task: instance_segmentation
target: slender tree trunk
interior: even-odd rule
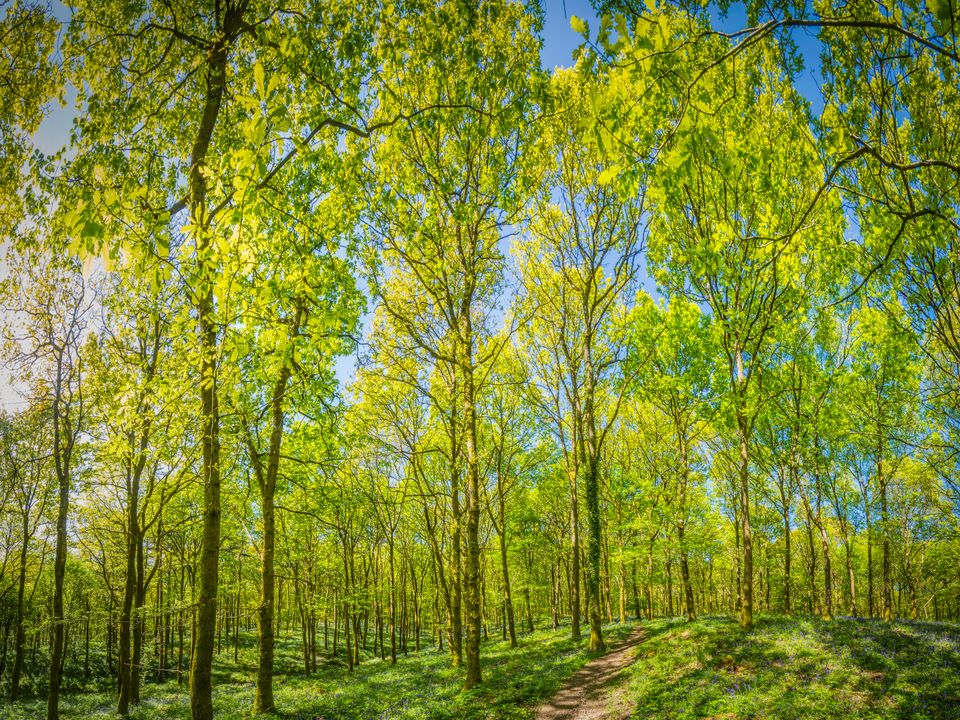
[[[822,552],[824,556],[824,612],[823,617],[827,620],[832,619],[833,607],[832,576],[832,566],[830,554],[829,539],[822,518],[819,518],[817,523],[820,534]]]
[[[845,559],[846,571],[848,582],[848,612],[852,617],[856,617],[857,613],[856,580],[853,564],[852,549],[850,539],[845,536]]]
[[[67,520],[69,509],[70,475],[70,464],[73,440],[69,430],[64,438],[62,403],[64,360],[61,349],[57,358],[57,375],[54,387],[54,431],[53,436],[54,456],[58,486],[58,502],[54,567],[54,590],[52,614],[53,630],[53,644],[50,661],[47,712],[47,720],[59,720],[59,695],[66,649],[66,630],[64,614],[64,587],[67,544]]]
[[[741,581],[741,627],[748,629],[753,626],[753,557],[752,534],[750,519],[749,482],[749,437],[748,422],[743,405],[746,401],[743,397],[737,411],[737,415],[740,449],[739,478],[739,497],[742,541],[743,547],[743,569]],[[742,366],[738,368],[738,374],[742,383]],[[738,366],[743,364],[738,352],[737,358]]]
[[[872,526],[870,516],[869,503],[865,496],[864,500],[867,547],[867,573],[868,595],[868,614],[870,618],[875,618],[875,602],[874,581],[873,558]]]
[[[142,462],[138,462],[138,467],[128,467],[127,482],[127,522],[126,566],[124,588],[119,625],[119,694],[117,708],[117,713],[126,717],[132,700],[133,672],[132,646],[133,628],[133,611],[137,579],[136,564],[138,549],[140,545],[138,510],[140,473],[143,467]],[[145,461],[142,452],[140,460]],[[132,438],[127,439],[132,444]]]
[[[146,620],[144,612],[146,601],[146,591],[149,580],[146,572],[143,543],[143,528],[138,528],[137,535],[138,539],[136,551],[136,580],[134,597],[132,631],[133,635],[132,658],[130,666],[130,703],[137,706],[141,700],[140,692],[142,669],[142,658],[146,629]],[[158,551],[155,561],[154,572],[159,568],[160,556]],[[162,531],[158,530],[157,547],[161,546],[159,539]]]
[[[892,598],[892,584],[889,533],[889,525],[887,491],[887,479],[882,469],[882,447],[878,438],[877,473],[881,507],[882,574],[883,592],[882,616],[887,623],[893,619]]]
[[[451,414],[451,506],[453,517],[451,535],[452,565],[451,569],[452,599],[450,610],[450,647],[453,665],[460,666],[463,662],[463,638],[462,615],[463,593],[463,570],[462,553],[463,549],[462,530],[462,513],[460,504],[459,447],[456,405],[454,404]],[[455,382],[451,396],[456,397]]]
[[[783,515],[784,523],[784,536],[785,544],[784,567],[784,586],[783,609],[785,615],[791,614],[791,561],[792,557],[791,546],[791,532],[789,508],[786,508]]]
[[[819,602],[816,581],[817,568],[816,565],[816,546],[813,534],[813,520],[808,502],[806,508],[806,530],[810,557],[809,572],[808,576],[810,593],[809,608],[809,614],[813,615],[817,613],[819,606]]]
[[[501,569],[503,584],[503,599],[506,624],[509,635],[509,647],[517,647],[514,612],[512,600],[507,551],[505,500],[501,485],[498,481],[499,538]]]
[[[693,588],[689,566],[688,553],[685,546],[684,535],[684,525],[682,522],[678,527],[678,541],[680,548],[680,559],[681,573],[684,590],[687,619],[691,621],[696,619],[695,605]]]
[[[601,527],[599,485],[599,451],[594,414],[594,382],[590,340],[589,333],[584,340],[584,373],[586,381],[581,439],[582,447],[582,460],[585,470],[585,497],[588,515],[587,570],[587,588],[589,604],[590,634],[588,649],[593,652],[603,652],[606,648],[602,635],[600,584],[601,580]]]
[[[572,548],[570,593],[571,617],[571,638],[575,641],[579,641],[581,637],[580,621],[581,607],[579,588],[580,565],[579,560],[580,551],[579,530],[579,518],[577,476],[577,467],[575,462],[568,466],[568,478],[570,486],[571,518],[571,544]]]
[[[258,635],[258,667],[253,709],[254,714],[272,713],[276,711],[273,689],[275,569],[275,498],[285,416],[283,402],[291,372],[290,366],[286,363],[280,370],[271,395],[271,426],[266,469],[262,467],[259,455],[252,439],[252,434],[248,434],[248,442],[252,463],[256,470],[261,498],[262,529],[260,595],[257,617]],[[290,334],[295,338],[299,332],[301,318],[299,309]]]
[[[392,531],[389,543],[389,559],[390,581],[389,614],[390,612],[390,650],[391,664],[396,664],[397,659],[396,634],[396,596],[394,543]]]
[[[246,3],[227,5],[216,38],[212,41],[207,58],[204,107],[191,155],[188,204],[195,235],[198,289],[196,308],[199,328],[202,459],[202,474],[204,491],[202,541],[197,622],[191,662],[190,687],[192,720],[213,720],[211,675],[216,627],[221,511],[220,492],[220,454],[218,388],[217,371],[219,347],[218,328],[215,313],[214,285],[216,269],[210,263],[210,218],[207,211],[207,155],[217,122],[226,88],[226,70],[230,45],[234,42],[242,24]]]
[[[619,622],[624,625],[627,621],[627,591],[626,587],[627,579],[625,562],[621,554],[618,571],[618,608]]]
[[[473,337],[471,319],[472,304],[468,293],[461,315],[463,324],[462,339],[464,343],[464,355],[462,359],[463,381],[464,437],[466,468],[466,546],[467,555],[465,593],[465,607],[467,623],[466,669],[465,688],[470,689],[481,682],[480,654],[481,608],[479,532],[480,496],[479,460],[477,456],[477,433],[475,407],[473,365]]]
[[[22,524],[23,538],[19,560],[16,625],[15,636],[15,654],[12,672],[9,698],[12,703],[18,701],[20,696],[20,685],[25,649],[25,591],[28,553],[30,536],[29,525],[29,511],[24,511]]]
[[[680,555],[681,574],[684,591],[687,619],[692,622],[696,617],[694,595],[689,566],[688,552],[685,539],[685,530],[687,506],[686,500],[690,469],[689,454],[684,432],[680,432],[681,460],[681,467],[680,510],[682,514],[680,521],[677,525],[677,536]]]

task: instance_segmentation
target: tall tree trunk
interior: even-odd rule
[[[460,503],[459,452],[460,454],[456,406],[455,401],[451,413],[451,506],[453,518],[451,536],[452,553],[451,582],[452,586],[450,613],[450,649],[454,666],[460,666],[463,662],[463,639],[462,616],[463,593],[462,530],[462,513]],[[456,386],[454,381],[451,396],[456,398]]]
[[[272,713],[276,711],[273,689],[275,584],[275,498],[285,417],[284,402],[287,385],[291,376],[290,364],[284,364],[274,385],[271,400],[271,430],[265,471],[251,433],[248,431],[248,445],[258,481],[261,498],[262,528],[260,595],[257,617],[258,635],[258,667],[253,709],[254,714]],[[298,309],[290,334],[294,339],[298,334],[302,315]]]
[[[813,532],[813,520],[808,502],[806,508],[806,528],[810,557],[809,572],[808,576],[810,592],[809,609],[809,614],[813,615],[817,613],[819,606],[819,601],[816,580],[817,569],[816,564],[816,547]]]
[[[870,618],[875,618],[875,599],[874,584],[872,526],[869,508],[869,503],[865,496],[864,500],[865,510],[865,518],[867,546],[867,572],[868,594],[868,614]]]
[[[685,530],[687,506],[686,502],[690,471],[689,452],[684,434],[681,432],[681,472],[680,505],[681,518],[677,525],[677,536],[680,555],[681,574],[684,590],[687,619],[692,622],[696,617],[694,595],[689,566],[688,552],[685,539]]]
[[[856,579],[853,565],[852,546],[850,539],[845,536],[845,559],[846,571],[848,582],[848,612],[854,618],[857,614]]]
[[[579,641],[581,637],[580,621],[581,607],[579,587],[580,564],[579,517],[577,477],[577,466],[575,462],[571,462],[568,466],[568,478],[570,487],[571,517],[571,545],[572,549],[571,570],[572,579],[569,584],[571,613],[571,638],[575,641]]]
[[[882,618],[888,622],[893,620],[891,563],[889,537],[889,525],[887,491],[887,480],[882,468],[882,445],[879,438],[882,431],[878,431],[877,471],[881,508],[882,573],[883,593]]]
[[[390,619],[390,648],[391,664],[396,664],[397,659],[396,636],[396,592],[395,569],[395,554],[393,534],[391,529],[391,536],[389,542],[389,559],[390,581],[389,607]]]
[[[589,335],[584,341],[584,358],[585,392],[581,439],[582,447],[582,460],[585,470],[585,498],[588,516],[587,569],[587,588],[589,604],[590,634],[588,649],[593,652],[603,652],[606,648],[602,635],[600,584],[601,580],[601,527],[599,485],[599,451],[594,412],[594,382],[590,340]]]
[[[684,524],[680,523],[677,528],[678,534],[678,541],[680,548],[680,557],[681,573],[684,590],[686,611],[687,619],[691,621],[696,619],[695,605],[693,588],[689,566],[688,553],[685,546],[684,533]]]
[[[626,567],[621,548],[621,556],[619,561],[618,576],[618,607],[619,623],[624,624],[628,621],[627,614]]]
[[[117,706],[117,713],[125,717],[129,712],[129,706],[133,698],[133,644],[134,624],[133,611],[137,585],[137,557],[140,546],[139,507],[140,480],[145,461],[145,436],[142,436],[139,456],[136,463],[127,467],[127,476],[126,561],[124,590],[119,621],[119,694]],[[132,447],[134,441],[131,433],[128,437],[128,441]]]
[[[737,412],[737,419],[739,438],[739,505],[743,554],[740,601],[741,627],[748,629],[753,626],[753,556],[752,535],[750,518],[749,483],[749,428],[744,406],[746,399],[741,397]],[[739,380],[742,382],[742,358],[737,354]]]
[[[512,600],[507,553],[505,500],[501,481],[498,481],[497,489],[498,495],[499,530],[499,540],[502,580],[503,580],[503,600],[506,624],[509,635],[509,647],[517,647],[514,612]]]
[[[821,547],[824,558],[824,610],[823,617],[827,620],[832,619],[833,605],[832,578],[832,566],[830,554],[829,539],[825,525],[820,515],[820,510],[818,506],[818,514],[817,525],[819,530],[821,541]]]
[[[160,558],[159,549],[162,530],[158,530],[157,546],[158,550],[153,568],[148,578],[144,560],[143,529],[139,528],[137,533],[138,539],[136,551],[136,578],[132,622],[132,657],[130,665],[130,703],[137,706],[141,700],[140,692],[142,668],[142,657],[146,628],[146,620],[144,611],[147,586],[153,575],[160,566]]]
[[[220,453],[218,387],[217,372],[219,344],[214,287],[216,268],[209,260],[211,244],[209,215],[207,211],[207,155],[218,119],[226,89],[228,52],[242,25],[246,3],[227,5],[207,57],[204,104],[200,122],[191,153],[188,204],[196,244],[197,298],[196,307],[199,330],[203,498],[202,541],[197,621],[191,662],[190,695],[192,720],[213,720],[211,676],[216,628],[221,511],[220,490]]]
[[[789,509],[786,509],[783,516],[784,524],[784,538],[785,544],[784,567],[784,582],[783,611],[785,615],[791,614],[791,561],[792,557],[791,544],[791,531]]]
[[[54,639],[50,662],[47,711],[47,720],[59,720],[59,695],[65,650],[64,588],[67,536],[66,528],[69,503],[69,478],[62,476],[59,479],[59,498],[56,531],[56,542],[54,566],[54,588],[53,609]]]
[[[15,654],[12,672],[9,698],[12,703],[18,701],[20,696],[20,685],[25,649],[25,592],[28,554],[30,534],[29,521],[29,510],[24,510],[22,526],[23,536],[19,560],[16,625],[15,636]]]
[[[47,720],[59,720],[59,695],[66,649],[66,630],[64,612],[64,588],[67,542],[67,523],[71,474],[71,460],[75,428],[66,427],[67,420],[64,416],[63,400],[65,361],[63,347],[57,350],[53,408],[53,440],[55,468],[58,485],[58,502],[54,567],[54,590],[52,614],[53,630],[53,644],[50,661],[47,712]]]
[[[473,306],[468,295],[462,310],[464,353],[462,360],[463,380],[464,438],[466,467],[466,559],[465,608],[467,624],[466,665],[465,688],[470,689],[481,682],[480,654],[481,608],[479,535],[480,495],[479,460],[477,454],[477,437],[473,357],[473,336],[470,312]]]

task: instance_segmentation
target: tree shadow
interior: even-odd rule
[[[705,617],[693,623],[659,622],[633,671],[634,717],[695,718],[737,718],[774,717],[782,720],[863,717],[900,719],[960,720],[960,627],[933,623],[885,623],[850,619],[828,621],[812,618],[762,616],[748,632],[729,617]]]
[[[902,719],[913,718],[960,719],[960,627],[941,623],[914,621],[897,621],[888,623],[884,621],[840,618],[832,621],[818,623],[818,629],[823,640],[832,646],[845,648],[861,676],[861,685],[875,703],[884,709],[887,717]]]

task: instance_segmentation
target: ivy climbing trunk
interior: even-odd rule
[[[570,604],[571,608],[571,638],[575,641],[579,641],[581,637],[580,621],[581,607],[579,587],[580,566],[579,513],[579,500],[576,463],[572,461],[568,467],[568,476],[570,492],[571,558]]]
[[[477,453],[477,434],[473,356],[473,333],[471,317],[472,305],[472,293],[468,291],[465,295],[461,313],[463,352],[461,367],[463,376],[463,406],[464,450],[466,466],[466,565],[464,594],[466,622],[466,667],[465,688],[470,689],[481,682],[480,654],[481,608],[479,529],[480,503],[479,461]]]
[[[587,331],[583,340],[583,355],[585,386],[583,406],[581,439],[582,447],[582,461],[585,471],[584,486],[588,517],[587,558],[587,588],[589,605],[590,635],[588,647],[591,651],[601,652],[606,649],[602,634],[600,586],[601,560],[601,523],[599,499],[599,451],[594,410],[595,383],[592,350],[592,332]],[[583,305],[587,315],[585,327],[590,328],[594,325],[588,309],[591,308],[592,286],[588,284],[583,293]]]

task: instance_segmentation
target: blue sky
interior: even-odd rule
[[[596,16],[587,0],[543,0],[545,8],[543,35],[544,45],[542,55],[542,65],[548,69],[572,64],[572,54],[583,39],[570,27],[570,16],[575,15],[587,20],[592,28],[596,28]]]

